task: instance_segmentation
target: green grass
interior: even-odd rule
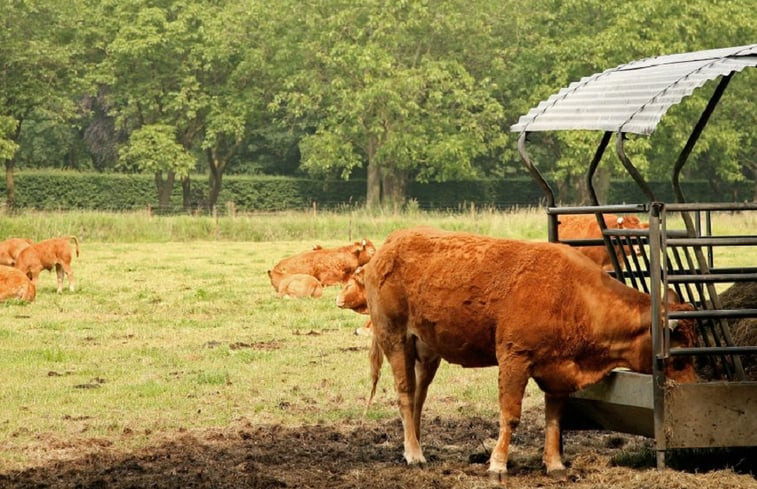
[[[116,449],[128,450],[148,444],[152,435],[188,429],[224,426],[241,418],[254,423],[282,423],[293,425],[360,420],[369,389],[368,339],[351,334],[366,318],[333,305],[338,288],[328,287],[321,299],[282,300],[275,296],[265,271],[283,257],[310,248],[315,241],[325,246],[341,245],[350,237],[369,236],[378,246],[394,227],[423,224],[517,238],[544,239],[544,216],[534,211],[499,213],[485,211],[475,215],[438,214],[351,216],[353,228],[349,233],[350,215],[301,214],[226,218],[217,224],[205,218],[154,218],[150,222],[145,215],[38,214],[0,218],[0,235],[26,235],[38,239],[57,233],[82,235],[80,256],[72,264],[77,280],[77,292],[56,294],[55,274],[42,272],[34,304],[13,301],[0,303],[0,370],[3,374],[0,404],[0,472],[32,465],[36,451],[53,439],[108,438]],[[429,394],[426,416],[476,415],[497,419],[497,369],[463,369],[443,363]],[[385,366],[369,419],[397,418],[397,409],[391,375]],[[754,265],[756,257],[739,250],[731,260]],[[525,406],[539,403],[541,398],[532,387]],[[735,216],[729,226],[736,228],[741,225]]]

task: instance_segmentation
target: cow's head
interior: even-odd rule
[[[357,257],[359,265],[364,265],[369,262],[375,253],[376,249],[372,242],[365,238],[358,242],[355,242],[353,250]]]
[[[678,348],[688,348],[696,345],[696,321],[691,319],[680,319],[669,321],[668,326],[670,333],[670,341],[671,347]],[[692,356],[675,356],[666,360],[665,367],[665,371],[666,377],[681,383],[690,383],[698,380],[694,367],[694,362]],[[670,311],[691,311],[695,309],[691,304],[670,302],[668,306]]]
[[[341,308],[350,309],[361,314],[368,314],[368,308],[365,295],[364,272],[363,267],[358,267],[345,284],[339,293],[336,298],[336,305]]]

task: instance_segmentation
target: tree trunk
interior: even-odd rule
[[[385,173],[383,176],[383,185],[384,195],[383,204],[392,208],[394,212],[398,212],[404,205],[406,200],[407,178],[405,174],[401,172],[399,173]]]
[[[189,176],[182,178],[182,204],[184,212],[191,212],[191,182]]]
[[[220,193],[222,181],[223,170],[225,166],[225,162],[218,157],[218,153],[212,148],[208,148],[206,151],[209,168],[208,195],[208,199],[207,203],[208,207],[208,211],[212,211],[217,204],[218,197]]]
[[[5,163],[6,173],[6,203],[7,211],[12,212],[15,206],[15,186],[14,182],[13,171],[15,164],[15,158],[7,159]]]
[[[222,173],[218,171],[214,171],[213,167],[211,165],[211,170],[209,176],[209,183],[208,206],[208,210],[211,211],[216,207],[217,203],[218,197],[220,193],[222,182]]]
[[[170,198],[172,193],[175,177],[175,173],[172,171],[168,171],[164,180],[162,172],[156,172],[155,179],[158,195],[159,210],[162,212],[168,211],[170,204]]]

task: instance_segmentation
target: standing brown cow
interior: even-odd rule
[[[32,240],[24,238],[8,238],[0,243],[0,265],[10,266],[11,267],[15,266],[18,255],[22,250],[32,244]]]
[[[26,275],[18,269],[6,266],[0,266],[0,301],[8,299],[18,299],[32,302],[35,298],[36,292],[36,287]]]
[[[602,232],[594,215],[564,215],[559,217],[558,234],[560,240],[602,239]],[[606,228],[611,229],[644,229],[648,227],[648,223],[643,223],[634,215],[619,216],[612,214],[606,214],[603,216]],[[612,268],[612,262],[605,246],[585,246],[577,247],[580,251],[606,270]],[[615,246],[616,257],[622,268],[624,264],[623,257],[635,252],[630,246]]]
[[[30,278],[34,284],[42,270],[50,270],[54,267],[56,271],[58,285],[57,292],[61,294],[63,287],[64,271],[68,278],[70,291],[74,292],[74,275],[70,265],[72,260],[70,241],[74,240],[76,256],[79,257],[79,243],[75,235],[44,240],[29,246],[20,252],[15,266]]]
[[[429,386],[442,359],[467,367],[499,366],[500,435],[490,458],[489,472],[501,477],[506,473],[510,437],[519,422],[523,395],[529,378],[533,378],[545,393],[546,433],[543,463],[550,474],[564,471],[559,448],[561,410],[567,395],[602,379],[612,368],[623,367],[648,374],[652,370],[651,297],[620,283],[575,249],[563,244],[524,242],[422,228],[394,231],[365,268],[365,292],[373,326],[372,369],[374,388],[382,358],[373,359],[375,353],[383,350],[394,375],[404,433],[404,457],[409,464],[426,463],[419,443],[421,414]],[[678,381],[691,381],[696,378],[691,360],[666,365],[667,376]],[[693,345],[693,323],[681,320],[670,338],[673,344]],[[691,309],[690,305],[670,305],[675,309]]]
[[[319,247],[284,259],[275,265],[273,269],[268,271],[273,287],[278,291],[280,281],[284,276],[294,274],[305,274],[313,276],[319,280],[323,286],[327,286],[346,282],[357,267],[368,262],[377,250],[367,238],[342,247],[327,249]]]

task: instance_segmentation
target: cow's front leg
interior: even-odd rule
[[[562,478],[566,475],[564,466],[561,459],[561,433],[560,422],[563,410],[566,400],[565,396],[550,395],[545,393],[545,442],[543,460],[547,473],[553,477]]]
[[[498,379],[500,412],[499,423],[499,437],[490,457],[490,465],[488,470],[491,475],[501,480],[507,474],[507,463],[509,448],[512,432],[517,426],[520,420],[522,405],[522,398],[529,378],[528,365],[527,359],[516,356],[509,356],[499,361],[499,370]]]

